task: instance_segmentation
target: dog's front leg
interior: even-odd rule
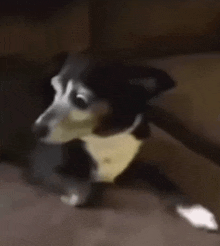
[[[92,188],[91,171],[92,173],[91,162],[89,157],[83,149],[83,144],[79,141],[75,141],[74,143],[70,143],[63,145],[56,145],[46,144],[39,142],[35,148],[32,152],[30,156],[30,169],[28,174],[28,178],[29,182],[36,184],[42,188],[54,193],[61,195],[61,200],[65,203],[74,206],[84,205],[87,201],[90,196]]]

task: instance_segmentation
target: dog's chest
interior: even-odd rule
[[[132,135],[128,133],[123,133],[117,135],[104,138],[102,137],[98,137],[94,135],[82,138],[86,143],[86,147],[89,152],[97,163],[98,167],[97,177],[98,181],[112,182],[121,172],[123,172],[133,159],[137,153],[143,141],[138,140]]]

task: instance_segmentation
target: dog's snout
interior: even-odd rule
[[[33,126],[32,130],[36,137],[37,138],[43,138],[47,136],[49,132],[49,127],[46,125],[39,125],[37,124]]]

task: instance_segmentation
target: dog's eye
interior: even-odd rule
[[[78,94],[80,95],[76,95],[75,98],[74,103],[78,108],[83,109],[89,108],[88,107],[89,105],[87,99],[84,95]]]

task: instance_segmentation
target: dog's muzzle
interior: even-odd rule
[[[94,104],[89,111],[84,111],[69,107],[69,105],[62,105],[54,104],[49,107],[36,121],[32,129],[37,139],[44,142],[56,144],[64,143],[72,140],[78,138],[92,134],[92,133],[95,128],[99,123],[100,118],[108,112],[109,108],[107,104],[102,102],[103,103]]]

